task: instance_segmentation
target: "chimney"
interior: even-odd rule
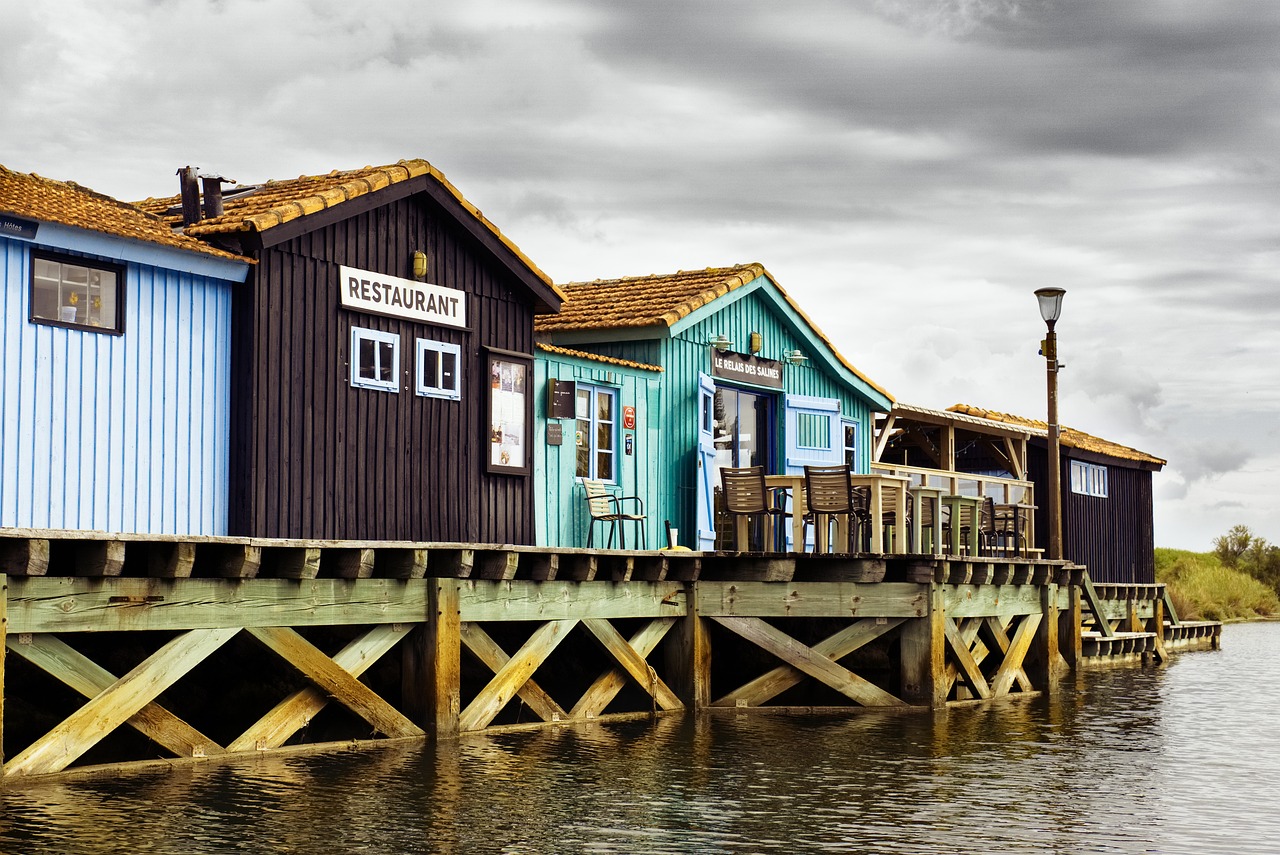
[[[195,167],[187,166],[176,171],[180,178],[183,221],[184,227],[200,221],[200,199],[197,181],[197,171]]]
[[[223,214],[223,200],[221,184],[225,179],[221,175],[213,174],[204,174],[200,176],[203,189],[204,201],[204,217],[208,219],[218,217]]]

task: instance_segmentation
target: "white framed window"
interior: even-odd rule
[[[616,432],[617,392],[613,389],[577,383],[575,411],[576,476],[594,480],[616,481]]]
[[[423,339],[416,339],[416,393],[421,396],[434,397],[456,400],[461,400],[461,350],[460,345]]]
[[[31,322],[70,327],[103,333],[121,333],[123,329],[123,298],[124,268],[118,265],[94,262],[81,258],[41,252],[32,252],[29,316]]]
[[[1108,497],[1107,467],[1073,460],[1070,463],[1070,473],[1071,489],[1073,493],[1099,497]]]
[[[858,461],[858,422],[849,420],[842,420],[842,431],[844,458],[845,462],[853,471],[857,471]]]
[[[395,333],[352,327],[350,348],[351,386],[394,392],[399,392],[399,336]]]

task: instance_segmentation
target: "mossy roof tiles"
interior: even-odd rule
[[[553,345],[538,341],[535,346],[542,351],[569,357],[577,358],[630,368],[658,372],[666,371],[663,367],[624,359],[596,354]]]
[[[1119,459],[1164,466],[1167,461],[1144,452],[1097,437],[1069,427],[1060,426],[1060,441],[1066,446]],[[1046,422],[1015,415],[992,411],[966,404],[956,404],[948,407],[949,411],[990,420],[1029,428],[1041,435],[1047,434],[1048,426]]]
[[[227,189],[223,215],[204,219],[185,227],[185,234],[195,237],[207,237],[244,232],[262,232],[423,175],[430,175],[470,214],[488,230],[532,272],[548,286],[559,293],[554,284],[521,250],[457,190],[438,169],[425,160],[411,159],[384,166],[367,166],[357,169],[266,182],[239,196],[234,186]],[[181,196],[146,199],[136,204],[142,209],[163,217],[176,227],[181,225]]]
[[[670,328],[699,309],[763,276],[767,278],[779,294],[842,365],[871,387],[892,401],[892,395],[868,378],[847,360],[760,263],[655,275],[563,284],[560,288],[567,298],[558,314],[538,316],[535,320],[535,332],[550,334],[563,331],[625,329],[664,326]]]
[[[0,211],[29,219],[72,227],[206,255],[244,262],[248,260],[172,230],[165,220],[139,208],[69,181],[60,181],[33,174],[15,172],[0,165]]]

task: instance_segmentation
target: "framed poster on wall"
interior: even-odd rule
[[[485,469],[493,474],[529,475],[531,471],[530,461],[533,417],[531,391],[533,368],[532,356],[494,349],[488,349],[489,396],[488,403],[489,445]]]

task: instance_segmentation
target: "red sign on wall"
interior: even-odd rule
[[[623,411],[623,427],[626,429],[635,429],[636,421],[635,406],[624,406]]]

